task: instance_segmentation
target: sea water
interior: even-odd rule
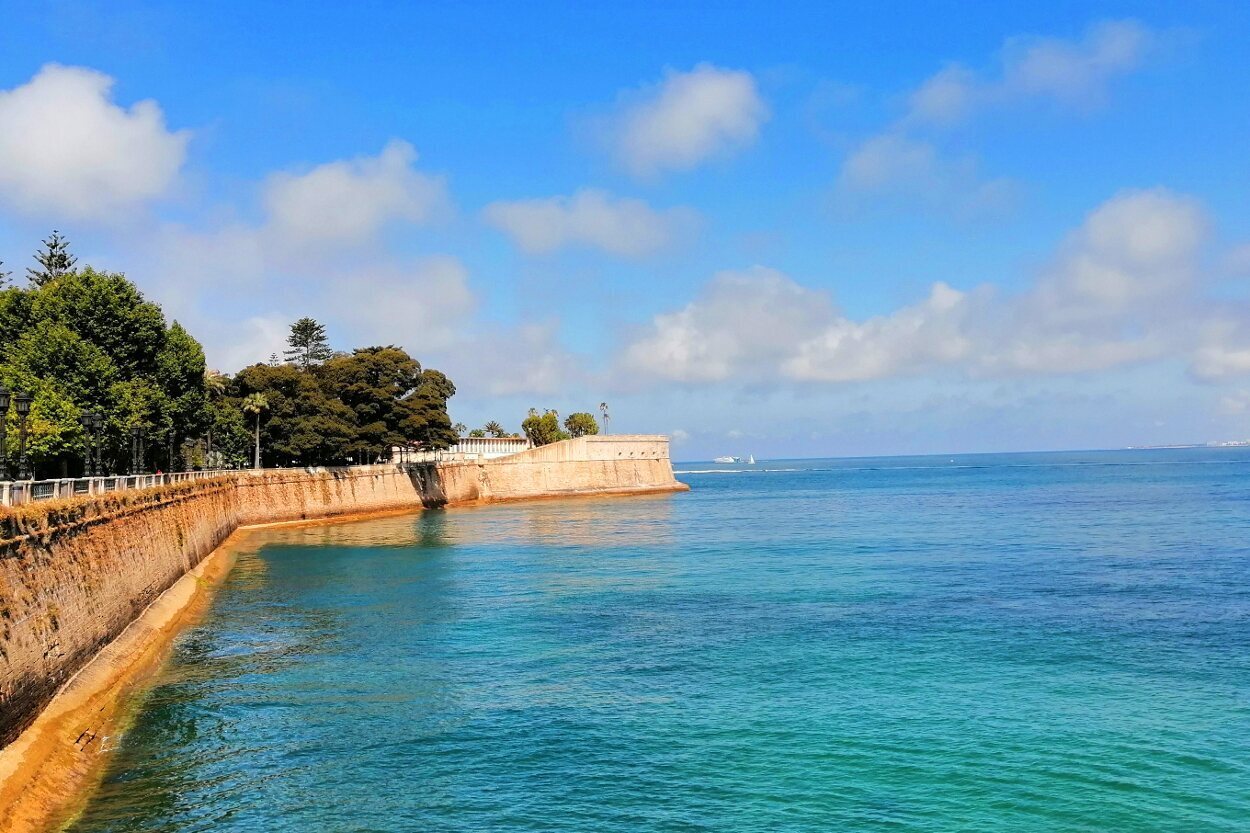
[[[198,626],[184,634],[111,759],[103,784],[72,831],[1225,831],[1250,829],[1250,450],[1189,450],[764,462],[751,466],[677,465],[693,492],[665,497],[558,501],[445,511],[256,535]]]

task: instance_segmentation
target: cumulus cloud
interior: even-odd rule
[[[1062,107],[1088,109],[1104,101],[1110,80],[1139,68],[1161,37],[1135,21],[1109,21],[1093,25],[1077,40],[1026,36],[1010,38],[1002,46],[998,71],[982,74],[960,64],[949,64],[924,81],[908,95],[903,118],[857,144],[844,160],[838,184],[843,195],[905,197],[931,207],[956,209],[962,213],[995,212],[1010,204],[1016,188],[1009,180],[980,176],[976,159],[970,155],[952,156],[929,138],[926,129],[963,123],[978,112],[1019,102],[1051,101]]]
[[[442,350],[456,342],[458,335],[477,304],[469,285],[467,268],[455,257],[440,255],[407,261],[387,260],[366,264],[334,274],[323,290],[322,298],[314,297],[319,307],[329,311],[357,342],[402,345],[411,350]]]
[[[378,155],[325,163],[302,174],[280,173],[271,175],[263,185],[262,196],[271,227],[287,242],[298,245],[360,245],[373,241],[387,224],[395,222],[423,223],[446,208],[448,199],[443,179],[414,170],[417,154],[411,143],[392,139]]]
[[[1005,296],[987,285],[963,292],[939,280],[922,301],[866,320],[853,320],[838,310],[829,293],[804,286],[775,270],[760,268],[715,276],[698,296],[679,311],[658,314],[624,349],[620,361],[626,370],[664,380],[687,382],[747,381],[850,382],[905,376],[942,369],[975,377],[1079,373],[1170,357],[1188,359],[1196,377],[1211,380],[1250,372],[1250,341],[1236,316],[1218,322],[1200,301],[1199,267],[1209,235],[1202,208],[1187,198],[1158,189],[1122,193],[1102,204],[1060,246],[1052,262],[1027,291]]]
[[[38,216],[48,214],[90,220],[112,220],[120,213],[167,194],[175,182],[185,159],[189,131],[168,131],[160,105],[148,99],[126,108],[113,102],[111,95],[114,79],[93,69],[47,64],[28,83],[0,93],[0,199],[17,212]]]
[[[1103,21],[1092,26],[1077,40],[1027,36],[1008,39],[1001,50],[1001,68],[996,75],[985,77],[958,63],[947,66],[921,84],[909,97],[908,121],[915,123],[950,124],[963,120],[981,108],[1030,99],[1049,99],[1062,105],[1086,108],[1103,102],[1110,80],[1139,68],[1158,40],[1157,35],[1136,21]]]
[[[960,362],[973,352],[973,339],[967,331],[968,296],[939,281],[924,301],[891,314],[857,322],[838,316],[827,323],[818,334],[797,344],[792,356],[781,364],[781,373],[794,380],[835,382],[864,380],[917,373],[931,366]]]
[[[225,336],[221,348],[209,359],[215,368],[221,368],[231,372],[239,368],[267,360],[274,354],[281,356],[287,347],[286,340],[289,333],[290,320],[275,314],[250,317],[240,322],[231,322],[220,328],[220,334]]]
[[[695,300],[679,311],[657,315],[648,331],[629,345],[624,354],[625,368],[669,380],[692,382],[720,381],[735,376],[753,379],[766,377],[791,355],[796,341],[817,335],[834,313],[831,299],[823,292],[807,289],[776,270],[758,267],[742,272],[723,272],[716,275]]]
[[[560,341],[557,321],[523,323],[509,327],[492,327],[471,331],[459,348],[449,352],[446,364],[454,377],[472,379],[476,393],[497,397],[523,395],[546,395],[567,393],[569,388],[588,379],[584,370],[585,360],[569,352]]]
[[[615,198],[599,189],[583,189],[570,196],[514,201],[497,201],[487,206],[483,211],[486,221],[507,233],[523,251],[532,254],[547,254],[566,247],[577,246],[596,248],[615,255],[627,257],[645,256],[666,248],[696,223],[697,215],[691,210],[681,208],[657,211],[639,199]]]
[[[702,62],[689,72],[668,71],[660,83],[628,95],[615,114],[601,125],[605,140],[626,169],[639,177],[650,177],[665,171],[689,170],[712,157],[726,154],[753,144],[770,112],[758,90],[754,77],[747,71],[724,69]]]
[[[1080,229],[1067,240],[1053,269],[1046,275],[1038,289],[1038,300],[1049,308],[1050,314],[1074,318],[1098,316],[1145,304],[1154,305],[1170,296],[1187,294],[1198,278],[1198,254],[1208,235],[1207,219],[1196,201],[1162,189],[1126,192],[1111,199],[1090,214]]]
[[[854,198],[869,195],[876,197],[888,196],[923,202],[934,207],[955,206],[962,214],[973,215],[998,211],[1010,205],[1015,195],[1015,185],[1005,178],[987,179],[981,176],[975,159],[968,157],[956,159],[943,156],[932,142],[912,137],[902,132],[889,132],[869,138],[849,154],[843,163],[838,184],[841,196]]]

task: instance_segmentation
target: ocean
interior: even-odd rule
[[[201,623],[186,632],[115,747],[103,783],[70,830],[87,831],[1201,831],[1250,830],[1250,449],[1177,450],[769,461],[746,465],[676,464],[691,493],[649,498],[587,499],[470,508],[253,534]]]

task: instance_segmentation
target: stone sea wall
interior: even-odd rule
[[[143,610],[241,526],[375,512],[561,496],[676,491],[686,489],[673,478],[666,437],[641,436],[581,438],[490,461],[242,472],[204,481],[131,494],[121,493],[50,508],[29,507],[33,519],[7,518],[5,539],[0,542],[0,748],[14,740],[69,678],[126,628]]]

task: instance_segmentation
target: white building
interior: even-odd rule
[[[397,446],[392,448],[391,460],[397,462],[423,462],[453,459],[492,459],[529,450],[532,446],[526,437],[517,438],[511,437],[498,438],[490,437],[464,437],[458,439],[456,443],[445,450],[435,452],[407,449]]]

